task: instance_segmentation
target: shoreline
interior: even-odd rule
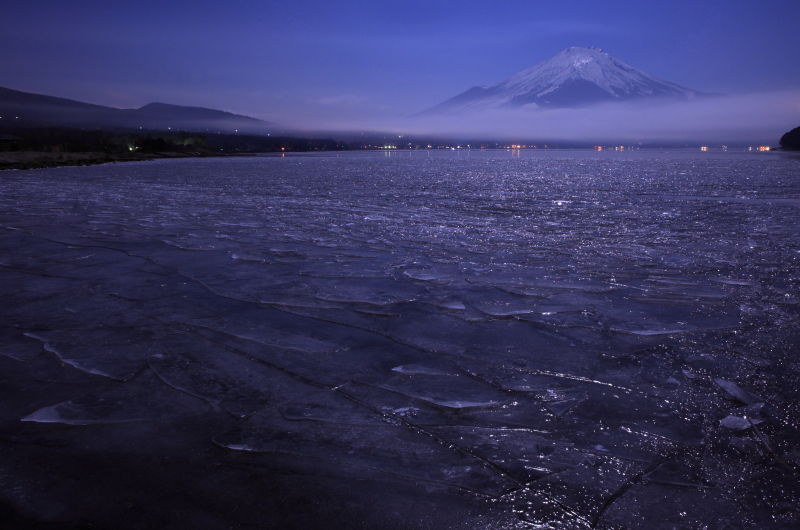
[[[126,153],[78,152],[20,151],[0,151],[0,171],[96,165],[120,162],[137,162],[161,159],[186,158],[218,158],[260,156],[277,156],[307,152],[324,152],[367,151],[384,152],[379,149],[339,149],[333,150],[321,149],[323,150],[280,152],[269,151],[259,152],[224,152],[220,153],[212,152],[181,152],[173,151],[142,154]],[[772,148],[771,152],[779,152],[798,153],[800,150]],[[510,150],[506,148],[483,149],[484,150]],[[557,150],[562,148],[553,147],[545,150]],[[661,146],[657,149],[675,149]],[[676,149],[686,149],[681,147]]]
[[[171,152],[140,154],[120,154],[96,152],[63,152],[59,153],[30,151],[12,151],[8,152],[0,152],[0,171],[9,170],[22,170],[61,167],[98,165],[107,163],[126,162],[135,162],[171,158],[197,158],[251,156],[261,153],[209,153],[195,152],[191,153]]]

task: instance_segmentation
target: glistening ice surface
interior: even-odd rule
[[[799,524],[798,489],[800,216],[800,160],[783,153],[535,151],[352,153],[301,156],[182,160],[12,172],[0,174],[0,399],[0,510],[17,523],[84,524],[99,527],[310,528],[784,528]]]

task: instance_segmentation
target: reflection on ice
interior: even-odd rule
[[[54,393],[12,400],[13,429],[57,430],[64,443],[79,445],[80,432],[105,429],[146,448],[145,425],[173,425],[199,417],[204,430],[179,434],[210,450],[200,467],[226,461],[247,470],[302,462],[309,478],[333,474],[344,482],[343,493],[368,477],[409,486],[408,495],[441,494],[443,510],[464,502],[480,519],[473,527],[633,528],[664,520],[663,527],[793,527],[798,520],[796,481],[790,479],[798,464],[797,354],[800,263],[795,159],[728,154],[715,158],[642,150],[622,155],[549,151],[511,158],[493,152],[376,158],[370,154],[174,161],[9,173],[0,183],[0,363]],[[387,497],[374,510],[399,506]]]

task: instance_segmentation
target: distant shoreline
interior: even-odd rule
[[[0,152],[0,171],[7,170],[20,170],[75,166],[85,166],[119,162],[138,162],[159,159],[182,158],[196,158],[250,156],[258,153],[183,153],[175,152],[136,154],[123,154],[96,152],[60,152],[14,151],[10,152]]]
[[[385,150],[377,148],[373,149],[318,149],[311,151],[298,151],[276,152],[272,151],[258,152],[172,152],[138,153],[72,152],[22,151],[14,151],[0,152],[0,171],[38,169],[47,168],[96,165],[120,162],[137,162],[161,159],[252,157],[256,156],[265,157],[273,157],[312,152],[321,153],[330,152],[408,152],[419,151],[419,149],[399,149]],[[470,149],[459,149],[458,151],[505,151],[513,150],[505,147],[498,148]],[[539,149],[543,151],[548,150],[571,149],[587,150],[591,148],[579,147],[550,147],[546,149]],[[686,147],[653,147],[648,149],[695,149]],[[770,151],[778,151],[791,152],[791,149],[781,149],[772,147]],[[450,151],[450,149],[431,149],[435,151]],[[525,149],[534,151],[538,149]]]

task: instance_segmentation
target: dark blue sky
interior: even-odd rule
[[[571,45],[596,46],[653,75],[702,91],[741,93],[800,87],[800,0],[619,2],[603,1],[455,1],[451,2],[241,1],[98,2],[54,1],[6,1],[0,19],[0,86],[63,96],[115,106],[138,106],[153,100],[207,106],[273,119],[405,114],[421,110],[477,84],[492,84]]]

